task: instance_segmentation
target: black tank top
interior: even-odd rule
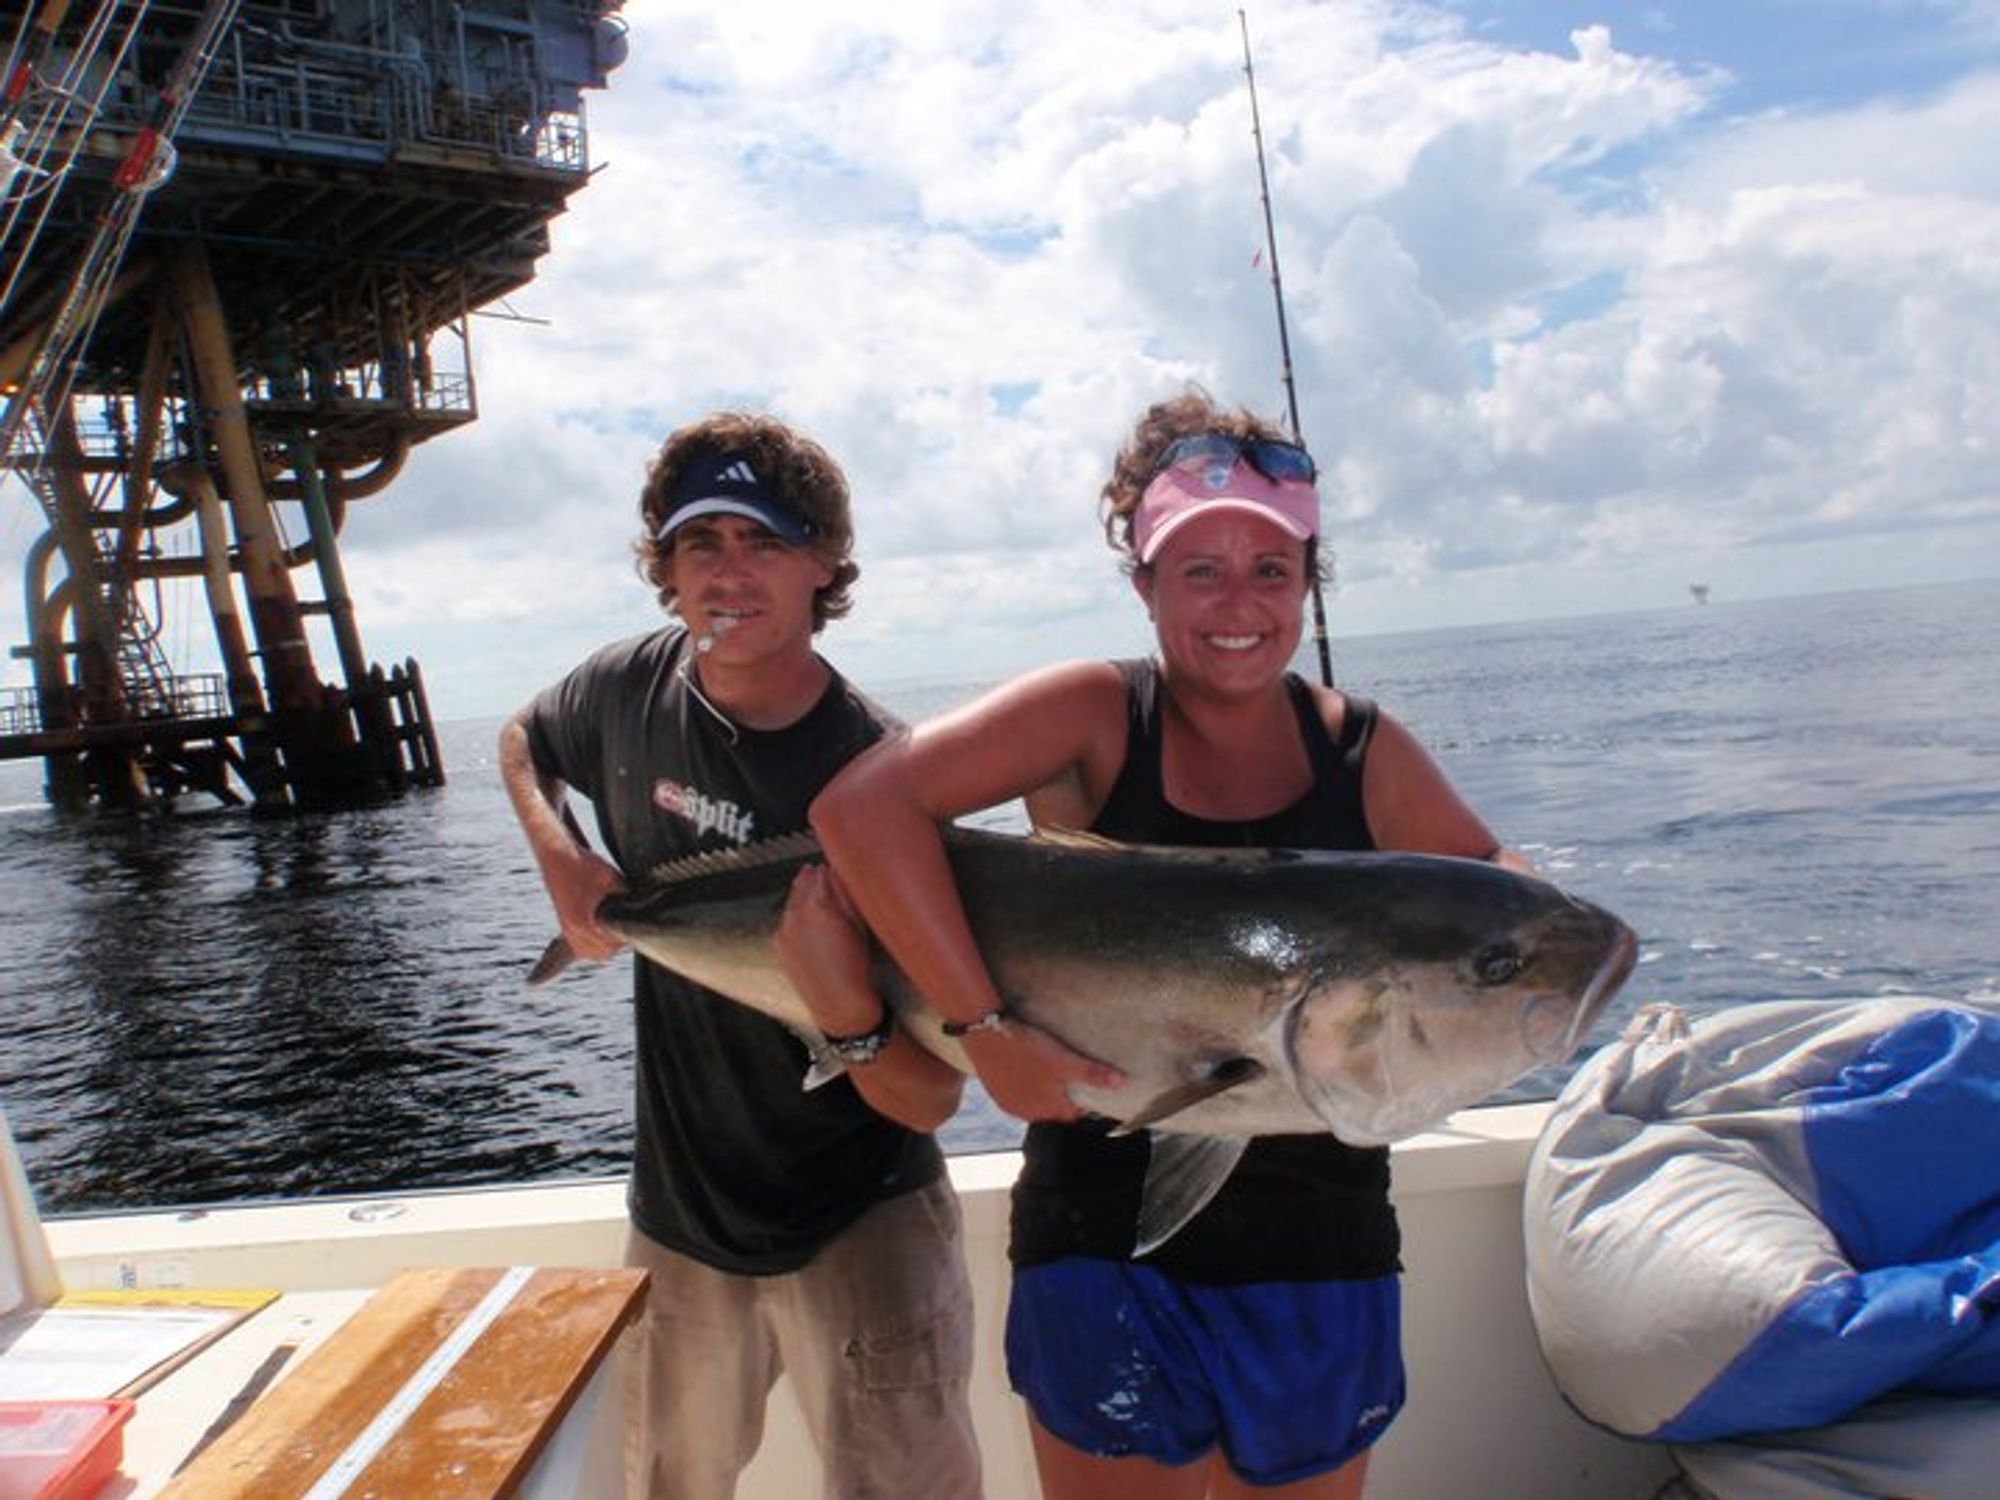
[[[1385,1148],[1349,1148],[1329,1133],[1255,1138],[1216,1197],[1145,1263],[1191,1282],[1214,1284],[1372,1277],[1399,1270],[1399,1234],[1389,1196],[1389,1154]],[[1374,704],[1350,695],[1339,738],[1329,735],[1307,684],[1293,673],[1285,679],[1313,772],[1312,786],[1296,803],[1272,815],[1244,822],[1214,821],[1191,815],[1167,802],[1162,779],[1163,706],[1158,665],[1147,659],[1117,663],[1127,682],[1128,742],[1125,764],[1090,831],[1123,841],[1194,846],[1231,845],[1362,850],[1375,848],[1363,811],[1360,774],[1377,713]],[[1150,1146],[1146,1135],[1112,1138],[1108,1122],[1088,1121],[1073,1125],[1033,1124],[1027,1132],[1024,1167],[1012,1197],[1011,1260],[1029,1266],[1071,1255],[1130,1260]]]

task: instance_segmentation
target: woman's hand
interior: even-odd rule
[[[840,1037],[867,1032],[880,1022],[883,1007],[873,985],[871,941],[836,874],[824,865],[806,865],[794,879],[774,942],[782,965],[822,1031]],[[1022,1119],[1074,1121],[1084,1112],[1069,1099],[1072,1082],[1114,1089],[1124,1080],[1118,1071],[1072,1050],[1056,1037],[1024,1021],[1009,1019],[997,1028],[967,1034],[961,1042],[995,1104]]]
[[[1086,1113],[1069,1095],[1073,1083],[1113,1090],[1125,1081],[1120,1071],[1074,1050],[1050,1033],[1019,1019],[1008,1019],[998,1028],[969,1033],[961,1041],[990,1097],[1003,1111],[1027,1121],[1074,1122]]]

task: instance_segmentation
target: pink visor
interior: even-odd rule
[[[1219,464],[1196,467],[1171,466],[1150,481],[1134,514],[1133,538],[1139,563],[1150,564],[1173,533],[1201,515],[1228,509],[1267,519],[1297,541],[1317,535],[1319,502],[1315,486],[1301,482],[1274,483],[1247,463],[1239,461],[1225,469]]]

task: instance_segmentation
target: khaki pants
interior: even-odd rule
[[[646,1309],[628,1349],[627,1477],[631,1500],[728,1500],[761,1440],[766,1397],[781,1371],[790,1376],[823,1466],[823,1500],[979,1500],[980,1472],[968,1400],[973,1321],[956,1198],[943,1180],[878,1204],[797,1272],[762,1278],[715,1271],[631,1231],[625,1260],[651,1274]]]

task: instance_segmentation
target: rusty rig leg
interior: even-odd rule
[[[331,695],[316,673],[300,607],[286,566],[237,374],[238,364],[204,247],[197,242],[185,246],[174,263],[175,280],[197,380],[225,486],[254,633],[261,653],[274,733],[292,798],[303,807],[342,807],[373,799],[386,791],[356,744],[342,695]]]

